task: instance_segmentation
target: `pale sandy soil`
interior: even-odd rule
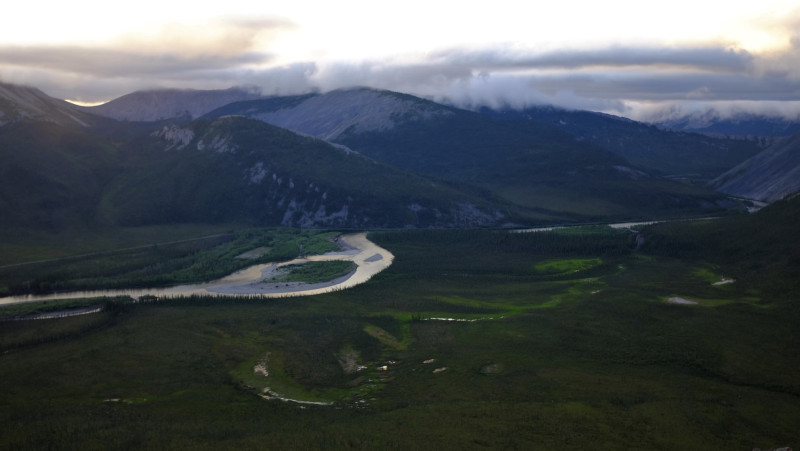
[[[289,295],[307,295],[323,293],[348,288],[365,282],[391,264],[394,257],[388,250],[381,248],[367,239],[365,233],[342,235],[339,240],[341,251],[301,258],[276,264],[262,265],[248,269],[246,274],[236,273],[207,288],[208,292],[228,294]],[[310,284],[301,282],[269,282],[270,277],[283,266],[314,261],[332,261],[335,260],[353,261],[357,266],[356,270],[346,275],[330,281]]]
[[[712,283],[713,286],[717,286],[729,284],[734,282],[736,280],[732,279],[724,279],[717,282]]]
[[[675,304],[681,304],[690,305],[697,304],[697,302],[686,299],[679,297],[671,297],[667,299],[667,302]]]

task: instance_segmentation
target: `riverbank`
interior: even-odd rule
[[[352,234],[342,235],[335,240],[341,249],[326,254],[309,256],[284,262],[254,265],[212,282],[201,284],[183,285],[165,288],[84,291],[43,295],[25,295],[0,298],[0,305],[61,299],[71,299],[110,296],[130,296],[134,298],[145,296],[173,297],[199,295],[281,297],[314,295],[349,288],[365,282],[391,265],[394,257],[389,251],[368,240],[365,232]],[[288,282],[276,283],[264,282],[270,272],[285,265],[305,263],[311,261],[331,261],[334,260],[353,261],[357,266],[356,270],[347,275],[327,282],[317,283]]]

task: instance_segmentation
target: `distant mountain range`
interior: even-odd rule
[[[0,83],[0,227],[45,227],[56,229],[77,225],[135,225],[184,222],[233,222],[311,227],[468,227],[709,214],[735,207],[726,196],[704,187],[702,183],[761,153],[753,141],[720,139],[689,133],[675,133],[621,118],[594,113],[541,108],[522,111],[469,111],[398,93],[361,88],[283,97],[260,97],[256,91],[238,88],[212,91],[168,90],[136,92],[97,107],[79,107],[49,97],[35,88]]]
[[[158,90],[139,91],[128,94],[101,105],[90,107],[77,107],[84,111],[118,120],[129,121],[156,121],[179,118],[189,120],[194,119],[216,108],[232,102],[261,98],[260,92],[256,89],[239,88],[235,87],[223,90],[162,89]]]
[[[650,168],[643,168],[610,151],[543,122],[499,117],[495,114],[462,110],[404,94],[361,88],[326,93],[235,102],[208,113],[205,117],[245,116],[261,120],[302,133],[330,140],[382,162],[416,172],[482,187],[505,200],[551,217],[578,220],[594,220],[610,216],[655,215],[668,210],[687,212],[712,206],[722,199],[701,188],[667,180]],[[758,151],[752,144],[749,150],[720,168],[715,175]],[[713,148],[715,156],[728,152]],[[696,136],[698,141],[713,141],[709,138]]]
[[[717,111],[709,110],[663,120],[655,121],[656,125],[666,129],[705,134],[715,136],[745,137],[749,138],[778,137],[785,137],[800,132],[800,118],[789,119],[784,117],[754,114],[750,113],[741,113],[723,117]]]

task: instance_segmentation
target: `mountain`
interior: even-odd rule
[[[325,94],[312,94],[296,96],[275,97],[229,104],[209,113],[207,117],[218,117],[226,115],[242,115],[260,120],[278,126],[331,141],[335,141],[343,134],[357,134],[375,131],[386,131],[406,122],[417,122],[453,114],[458,110],[452,109],[405,94],[364,88],[335,90]]]
[[[453,227],[496,226],[513,219],[508,206],[471,187],[459,186],[394,168],[316,138],[305,136],[255,120],[237,117],[193,121],[131,122],[102,118],[68,107],[32,88],[3,85],[3,117],[8,119],[0,129],[0,230],[25,229],[61,230],[75,227],[124,226],[186,222],[239,222],[252,224],[315,227]]]
[[[788,195],[800,191],[800,131],[790,137],[779,140],[759,154],[749,159],[713,180],[710,185],[720,191],[741,197],[768,202],[772,202],[783,198]]]
[[[467,226],[500,225],[505,216],[486,201],[446,184],[395,169],[318,139],[299,135],[263,122],[239,117],[225,117],[217,119],[199,120],[183,125],[164,126],[157,131],[128,144],[121,150],[126,171],[106,190],[100,212],[103,220],[114,224],[137,225],[153,223],[243,221],[261,224],[310,227],[350,227]]]
[[[726,117],[713,110],[707,110],[677,117],[654,121],[657,125],[668,129],[719,136],[744,137],[754,138],[761,137],[782,137],[789,136],[800,131],[800,118],[791,119],[779,116],[773,116],[748,113],[741,113]]]
[[[165,110],[189,112],[181,118],[146,122],[114,119],[86,113],[99,107],[73,109],[30,88],[5,86],[2,112],[9,119],[0,130],[0,228],[16,227],[127,226],[188,222],[229,222],[310,227],[466,227],[712,214],[731,207],[725,196],[700,186],[669,180],[614,153],[553,126],[537,121],[504,119],[447,106],[408,95],[368,89],[354,89],[299,96],[259,98],[228,103],[197,120],[188,118],[216,103],[254,94],[239,90],[207,92],[167,91],[131,94],[141,118],[162,117]]]
[[[162,89],[158,90],[140,91],[125,95],[101,105],[90,107],[80,107],[83,111],[123,121],[156,121],[179,118],[186,119],[194,119],[214,109],[229,103],[244,100],[255,99],[261,97],[257,89],[234,87],[223,90]]]
[[[0,127],[26,120],[34,120],[69,126],[77,125],[82,126],[87,126],[97,123],[97,118],[92,115],[76,110],[75,106],[63,100],[52,98],[36,88],[10,84],[0,82]]]
[[[573,111],[547,106],[518,110],[502,109],[504,110],[480,109],[481,113],[500,120],[546,124],[556,127],[572,135],[582,142],[590,143],[624,158],[632,164],[657,174],[673,177],[707,180],[713,178],[759,152],[761,148],[754,142],[737,139],[724,139],[689,133],[663,130],[655,126],[611,115],[586,111]]]
[[[705,189],[664,179],[597,145],[576,139],[574,135],[548,124],[526,120],[501,120],[494,116],[450,107],[405,94],[361,88],[290,97],[279,97],[232,103],[209,113],[205,117],[240,115],[258,119],[302,133],[327,139],[382,162],[416,172],[489,189],[500,198],[524,207],[549,220],[593,220],[601,218],[672,214],[691,214],[707,208],[717,208],[722,197]]]

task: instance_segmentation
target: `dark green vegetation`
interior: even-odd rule
[[[0,229],[33,227],[53,231],[69,227],[81,226],[92,222],[95,210],[105,186],[118,170],[116,149],[111,142],[90,134],[79,128],[69,128],[46,122],[23,122],[0,127],[0,159],[3,163],[0,167],[0,217]]]
[[[321,261],[315,262],[306,262],[308,263],[288,265],[283,267],[287,272],[269,280],[275,282],[305,282],[309,283],[326,282],[344,276],[348,274],[356,269],[356,264],[350,261]]]
[[[176,241],[91,254],[0,267],[0,297],[8,295],[114,288],[155,287],[209,281],[223,277],[245,267],[260,263],[289,260],[302,255],[319,254],[339,249],[332,239],[338,234],[280,228],[268,229],[248,229],[208,236],[197,239]],[[255,248],[265,249],[255,258],[236,258]]]
[[[101,449],[343,448],[472,449],[487,447],[529,449],[764,449],[798,445],[797,426],[800,421],[800,333],[798,223],[800,204],[797,199],[774,205],[752,216],[651,226],[642,232],[638,250],[634,232],[601,227],[520,234],[487,230],[385,231],[370,236],[395,254],[394,264],[364,285],[327,295],[273,300],[196,298],[120,306],[100,314],[58,320],[0,323],[0,381],[0,448]],[[326,406],[262,399],[261,394],[334,405]],[[695,301],[697,305],[673,305],[664,300],[676,296]],[[726,278],[736,279],[732,284],[712,285]]]
[[[344,134],[338,141],[372,158],[415,171],[481,186],[490,190],[499,197],[537,212],[544,218],[585,221],[607,218],[654,217],[668,215],[690,215],[722,209],[723,197],[706,189],[649,175],[619,156],[592,144],[578,141],[567,133],[546,125],[534,122],[492,121],[476,113],[457,112],[449,116],[404,124],[387,131]]]
[[[655,126],[637,122],[624,118],[586,111],[570,111],[552,107],[537,107],[519,111],[509,110],[500,111],[482,110],[483,114],[521,126],[540,127],[542,123],[556,127],[574,136],[581,141],[590,143],[626,159],[630,163],[651,172],[674,178],[680,178],[698,181],[707,181],[759,152],[760,148],[756,141],[705,136],[692,133],[668,131]]]

